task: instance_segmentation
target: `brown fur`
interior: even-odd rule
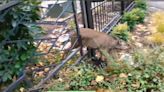
[[[115,38],[111,36],[106,34],[107,33],[99,32],[97,31],[92,29],[86,28],[80,28],[80,34],[82,41],[82,45],[87,47],[89,48],[98,49],[96,48],[100,49],[104,49],[108,51],[109,51],[115,48],[119,48],[119,41]],[[76,33],[75,31],[71,37],[71,43],[74,43],[76,41],[77,37]],[[80,46],[77,42],[73,48],[76,48]]]
[[[113,58],[116,58],[117,57],[116,52],[113,51],[117,50],[122,49],[121,44],[119,40],[115,38],[110,35],[107,35],[106,33],[95,31],[97,30],[86,28],[80,28],[80,34],[82,41],[82,46],[85,47],[93,49],[98,49],[98,52],[100,53],[96,53],[98,59],[99,57],[99,60],[104,61],[106,61],[106,59],[101,52],[100,49],[103,50],[107,51]],[[77,34],[78,33],[74,32],[71,37],[72,48],[76,48],[81,46],[79,45],[78,41],[75,45],[73,45],[77,40]]]

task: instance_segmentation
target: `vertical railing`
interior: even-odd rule
[[[81,4],[83,8],[83,15],[84,23],[85,27],[97,30],[98,31],[100,31],[108,33],[112,30],[112,27],[118,23],[121,17],[121,15],[123,15],[126,10],[127,12],[127,7],[128,9],[130,4],[135,0],[81,0],[82,4]],[[90,58],[95,57],[95,51],[92,49],[88,49],[89,55]]]
[[[82,16],[84,25],[84,27],[89,28],[95,29],[99,31],[103,30],[104,28],[111,29],[112,26],[116,25],[116,24],[119,20],[120,16],[119,15],[121,11],[122,15],[128,5],[134,0],[129,0],[129,2],[127,3],[123,2],[126,0],[122,0],[120,5],[120,0],[119,1],[117,0],[108,1],[104,0],[80,0]],[[56,64],[52,67],[54,67],[51,72],[49,72],[48,76],[39,83],[37,87],[39,88],[39,87],[53,76],[56,75],[59,70],[74,56],[75,56],[79,49],[75,50],[77,51],[72,52],[69,50],[71,53],[63,60],[58,64]],[[48,42],[53,42],[50,44],[52,44],[49,49],[48,52],[44,53],[39,53],[34,52],[35,57],[37,56],[41,56],[41,57],[50,53],[51,53],[53,47],[55,47],[56,43],[58,38],[43,38],[39,39],[35,39],[36,44],[37,42],[37,47],[39,47],[41,43]],[[77,12],[75,8],[75,4],[73,1],[75,0],[68,0],[68,2],[72,2],[67,4],[69,4],[68,7],[71,6],[73,7],[73,17],[75,25],[79,44],[81,45],[81,55],[83,55],[82,48],[82,44],[78,25],[77,20]],[[9,86],[5,91],[6,92],[14,90],[22,81],[26,81],[27,84],[26,76],[25,72],[17,81]],[[58,21],[64,12],[66,12],[67,7],[65,7],[65,9],[63,11],[52,24],[55,26],[56,25],[58,25]],[[10,8],[11,8],[19,3],[13,3],[2,8],[0,7],[0,12],[3,10]],[[95,53],[93,49],[89,49],[88,47],[89,56],[90,58],[95,57]],[[9,41],[10,43],[14,43],[22,41],[29,42],[26,40],[20,40],[18,41]],[[61,35],[63,34],[61,34],[66,28],[67,24],[64,24],[64,25],[60,34]],[[84,56],[81,56],[77,61],[81,60]],[[53,34],[52,30],[49,30],[51,31],[47,31],[51,34]],[[101,31],[107,33],[110,31]],[[116,9],[116,5],[118,5],[118,9]],[[46,15],[42,17],[45,18],[46,16]],[[61,0],[56,0],[59,1]],[[121,9],[120,7],[121,4]],[[118,20],[115,20],[116,19]]]
[[[66,12],[67,12],[68,7],[72,7],[72,13],[73,17],[69,19],[64,21],[65,22],[67,23],[67,24],[62,25],[62,27],[61,31],[58,36],[54,38],[55,37],[43,37],[36,39],[33,40],[35,43],[38,51],[40,45],[43,43],[44,44],[49,43],[51,44],[47,50],[47,51],[39,53],[36,51],[34,51],[31,58],[26,62],[28,63],[32,63],[33,60],[31,60],[34,56],[35,58],[42,57],[51,53],[54,47],[56,48],[56,45],[57,41],[62,34],[64,30],[67,30],[68,24],[68,20],[69,21],[75,20],[73,21],[74,23],[76,28],[75,29],[77,34],[78,40],[77,42],[80,42],[77,44],[81,44],[80,32],[79,29],[77,19],[77,12],[75,6],[74,0],[68,0],[66,5],[61,13],[55,20],[51,22],[51,25],[55,26],[60,25],[58,21],[62,15]],[[67,50],[71,53],[67,55],[59,64],[57,63],[54,65],[52,66],[54,67],[48,75],[44,80],[49,80],[52,76],[56,75],[61,68],[71,59],[76,55],[77,55],[77,52],[79,52],[79,49],[77,49],[74,51],[73,52],[70,48],[69,50]],[[22,82],[29,84],[29,87],[32,87],[30,81],[29,83],[26,77],[26,72],[22,71],[23,73],[19,78],[5,89],[4,92],[11,92],[15,90]],[[5,5],[4,7],[0,6],[0,12],[8,10],[10,7],[11,9],[15,6],[18,5],[19,2],[15,2],[11,3],[10,1],[10,3]],[[9,43],[11,44],[19,42],[29,42],[29,40],[25,40],[19,39],[21,40],[9,40],[5,41],[2,43],[0,43],[0,46],[4,44],[5,43]],[[46,31],[49,34],[53,34],[53,30],[55,29],[50,30]],[[84,56],[80,56],[77,60],[78,61],[82,60],[83,57],[84,59]],[[38,87],[44,83],[48,81],[42,81],[37,85],[39,85]],[[40,20],[39,22],[40,24],[44,24],[45,23],[42,23],[43,20]],[[81,55],[83,55],[82,49],[81,47],[80,53],[81,51]],[[46,13],[43,17],[44,20],[46,18]],[[62,47],[62,49],[58,51],[64,51]],[[49,22],[43,21],[47,23],[46,24],[49,24]],[[59,1],[61,0],[57,0],[55,4]],[[36,24],[40,25],[37,23],[33,23]],[[77,63],[79,62],[74,62]]]

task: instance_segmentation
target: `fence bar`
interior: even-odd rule
[[[21,2],[17,0],[15,1],[10,1],[4,5],[0,6],[0,12],[4,10],[8,9],[20,3]]]
[[[71,58],[81,49],[79,48],[77,49],[73,52],[64,60],[58,65],[53,69],[51,70],[47,76],[47,77],[42,80],[40,80],[42,81],[37,84],[39,85],[34,86],[34,88],[29,89],[29,91],[33,91],[32,92],[37,90],[41,88],[44,83],[45,83],[51,78],[58,73],[59,69],[60,70]]]
[[[17,80],[10,85],[8,86],[10,87],[6,87],[8,88],[3,91],[4,92],[13,92],[15,88],[16,89],[18,86],[19,84],[20,86],[20,82],[21,84],[24,80],[27,84],[26,80],[27,82],[28,80],[26,78],[26,76],[25,71],[22,76]],[[31,84],[28,85],[31,86]],[[28,83],[30,83],[29,81]]]
[[[108,33],[112,30],[110,30],[112,26],[114,21],[116,21],[116,19],[120,19],[121,18],[120,14],[116,14],[115,17],[113,17],[109,23],[100,31],[103,32]]]
[[[86,23],[87,21],[87,24],[83,24],[88,27],[86,28],[89,28],[94,29],[94,25],[93,16],[91,8],[91,0],[84,0],[85,3],[83,3],[83,7],[84,6],[86,10],[83,11],[86,12],[85,15],[86,13],[86,17],[84,14],[83,18],[84,16],[84,19],[86,19],[84,23]],[[93,50],[89,49],[88,50],[89,55],[88,53],[89,57],[91,57],[95,56],[95,54]]]
[[[96,6],[97,11],[96,11],[97,13],[96,17],[97,15],[97,19],[96,23],[99,30],[101,29],[101,27],[100,29],[101,25],[99,21],[100,19],[99,12],[101,11],[97,8],[99,7],[97,7]],[[98,3],[97,3],[97,6],[100,4]]]
[[[91,1],[89,0],[85,0],[86,2],[86,10],[87,14],[86,18],[87,16],[88,28],[90,28],[94,29],[93,18],[91,7]]]
[[[84,55],[77,59],[77,61],[71,66],[76,66],[80,64],[81,63],[81,59],[82,60],[86,57],[88,53],[85,53]]]
[[[115,16],[111,21],[109,17],[108,18],[108,14],[109,12],[104,11],[107,3],[104,0],[80,0],[81,2],[80,1],[81,6],[83,19],[84,27],[95,29],[93,28],[96,27],[96,29],[102,29],[101,32],[104,32],[109,33],[112,29],[119,21],[121,19],[121,15],[119,14],[115,15]],[[83,56],[82,50],[82,44],[81,40],[80,33],[77,20],[77,13],[74,6],[75,6],[75,4],[73,0],[72,3],[69,3],[68,1],[67,5],[62,12],[57,18],[55,21],[57,21],[53,24],[55,25],[59,19],[71,4],[73,8],[73,11],[74,15],[73,14],[72,18],[74,17],[75,21],[77,34],[78,38],[78,40],[77,40],[81,46],[81,48],[79,48],[74,51],[70,54],[59,64],[53,69],[49,72],[48,76],[39,82],[40,83],[33,88],[35,89],[31,89],[31,91],[39,89],[44,83],[58,73],[58,72],[72,57],[76,55],[79,50],[81,51],[81,55],[82,55],[80,58],[79,57],[75,64],[77,64],[87,55],[86,52]],[[12,92],[20,83],[24,82],[28,83],[28,81],[26,77],[25,72],[21,77],[9,86],[4,92]],[[127,7],[127,5],[125,8],[125,0],[121,0],[121,14],[125,13],[123,12],[125,11],[129,11],[129,9],[131,10],[134,6],[134,2],[132,3]],[[7,3],[7,5],[3,6],[5,5],[0,6],[0,12],[4,10],[6,10],[20,3],[19,2],[18,0],[17,1],[13,1],[13,3],[11,2]],[[95,59],[95,53],[94,49],[88,49],[89,57],[93,59],[91,60]],[[35,39],[35,41],[40,40],[42,41],[40,43],[44,41],[42,40],[50,40],[55,39],[54,43],[55,43],[58,38],[44,38],[40,39]],[[14,41],[7,41],[4,43],[9,43],[28,41],[26,40],[18,40]],[[114,1],[116,0],[112,0],[112,10],[114,10]],[[52,48],[55,44],[53,44],[51,48],[49,50],[47,54],[51,51]],[[92,2],[94,2],[94,7],[92,9]],[[109,22],[106,26],[105,27],[106,22]],[[94,18],[95,16],[95,20],[94,22]],[[95,5],[96,5],[98,6],[95,7]],[[31,86],[31,84],[28,85]],[[110,22],[109,21],[107,20],[110,20]],[[40,45],[39,43],[38,46]],[[101,1],[102,3],[101,5]],[[111,4],[110,2],[109,4]],[[96,15],[95,13],[96,11]],[[34,52],[36,52],[35,50]]]
[[[131,4],[129,4],[129,6],[124,10],[127,12],[131,11],[134,7],[135,6],[135,2],[131,2]]]
[[[79,29],[77,19],[77,13],[75,9],[75,4],[73,0],[72,3],[72,4],[74,16],[74,20],[76,28],[77,37],[78,41],[78,43],[80,46],[80,52],[81,56],[83,56],[83,52],[82,47],[83,49],[82,41]]]
[[[85,3],[85,0],[80,0],[81,9],[83,22],[84,27],[87,28],[88,27],[87,16],[86,18],[87,15]]]
[[[125,1],[123,0],[121,0],[121,15],[125,14],[124,13],[125,7]]]

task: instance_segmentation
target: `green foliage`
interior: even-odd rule
[[[40,4],[41,3],[35,0],[22,0],[24,1],[20,4],[12,8],[9,12],[7,11],[1,12],[2,15],[0,19],[0,81],[3,82],[9,81],[11,80],[13,76],[19,76],[20,72],[22,72],[24,66],[26,65],[27,61],[35,50],[36,48],[32,40],[36,37],[41,33],[41,28],[33,24],[31,24],[29,23],[35,22],[40,19],[39,14],[39,8],[36,6]],[[7,40],[29,40],[28,42],[18,41],[20,42],[12,43],[3,43],[5,44],[1,43],[6,41]]]
[[[143,23],[146,15],[146,12],[143,10],[139,8],[136,8],[132,10],[131,13],[136,15],[138,18],[137,19],[137,23]]]
[[[95,75],[94,71],[95,71],[93,67],[94,66],[88,65],[83,65],[79,67],[75,72],[76,72],[75,76],[72,77],[70,83],[71,89],[74,90],[79,90],[79,89],[90,85],[92,80],[95,79]]]
[[[126,61],[116,61],[113,59],[109,58],[107,62],[109,62],[110,65],[109,65],[103,69],[99,67],[94,67],[88,64],[88,63],[74,68],[74,71],[71,77],[69,75],[69,80],[56,84],[50,89],[57,90],[65,90],[63,89],[68,88],[67,90],[89,90],[90,87],[93,87],[93,89],[100,89],[98,88],[105,89],[109,89],[114,92],[122,90],[124,92],[154,92],[162,92],[164,89],[164,60],[164,56],[163,58],[164,52],[164,48],[162,47],[157,47],[155,48],[147,48],[146,47],[147,51],[146,53],[144,49],[138,49],[136,50],[131,54],[136,65],[131,65],[124,63]],[[100,82],[95,81],[95,80],[99,74],[100,75],[104,77],[104,80]],[[102,51],[105,56],[110,57],[105,53],[107,52]],[[69,87],[65,86],[69,84]],[[110,67],[110,72],[109,70]]]
[[[131,30],[135,27],[135,25],[139,23],[143,23],[144,21],[144,19],[146,15],[145,11],[142,10],[138,8],[134,8],[133,10],[124,14],[122,20],[120,20],[124,23],[127,23]]]
[[[135,7],[139,8],[143,10],[147,10],[147,5],[146,0],[135,0]]]
[[[123,16],[122,21],[121,19],[122,23],[127,23],[130,28],[131,31],[135,26],[135,25],[139,23],[143,23],[146,15],[147,5],[146,0],[135,0],[136,8],[135,8],[130,12],[126,12]]]
[[[55,85],[51,86],[53,87],[48,88],[49,91],[64,91],[65,88],[66,90],[66,88],[68,84],[68,83],[61,82],[59,81],[55,81]],[[45,92],[44,90],[43,92]],[[47,91],[47,90],[46,89],[46,91]]]
[[[133,29],[137,23],[138,16],[135,16],[137,15],[130,12],[128,12],[124,14],[122,20],[121,18],[122,23],[127,23],[130,29]]]
[[[119,24],[115,27],[113,28],[112,35],[117,37],[125,41],[128,41],[129,35],[128,29],[129,30],[127,23],[126,25],[126,23],[124,24]]]
[[[119,87],[120,90],[126,89],[129,92],[129,91],[131,92],[135,92],[137,91],[142,92],[140,91],[144,92],[151,91],[149,92],[156,91],[162,92],[164,83],[162,82],[164,81],[163,78],[164,76],[162,72],[164,72],[164,70],[163,66],[162,66],[158,64],[147,64],[149,65],[141,66],[135,69],[131,72],[123,73],[127,75],[127,78],[121,78],[119,77],[112,83],[116,86],[114,87]]]
[[[145,52],[142,50],[137,50],[137,52],[134,52],[133,56],[135,64],[137,64],[137,66],[131,71],[125,73],[129,76],[128,77],[124,79],[118,80],[119,82],[124,81],[125,84],[123,85],[118,85],[123,87],[121,88],[123,89],[127,88],[128,92],[131,91],[140,91],[144,92],[151,91],[149,92],[156,91],[162,92],[162,90],[164,90],[163,86],[164,84],[164,73],[163,75],[164,69],[164,63],[163,61],[164,57],[162,57],[164,52],[164,51],[163,47],[158,47],[156,48],[146,50],[149,52]]]
[[[75,29],[76,27],[74,20],[70,20],[68,23],[71,30]]]

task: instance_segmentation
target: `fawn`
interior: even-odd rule
[[[103,49],[109,51],[116,48],[116,49],[119,48],[117,49],[121,48],[120,45],[120,41],[116,38],[110,35],[107,35],[106,33],[95,31],[97,30],[86,28],[80,28],[80,34],[82,42],[82,45],[88,47],[88,48],[97,49]],[[71,43],[77,42],[76,41],[77,39],[77,35],[75,31],[71,36]],[[78,42],[73,45],[75,46],[71,45],[74,46],[71,48],[76,48],[80,46],[80,45]]]
[[[95,31],[97,30],[86,28],[80,28],[80,33],[82,46],[93,49],[98,49],[100,52],[100,56],[99,56],[100,58],[102,54],[100,50],[104,50],[111,54],[112,54],[113,50],[116,49],[122,49],[120,40],[119,40],[116,38],[110,35],[107,35],[106,33]],[[77,41],[76,43],[77,39],[77,35],[76,32],[73,32],[72,36],[71,34],[71,43],[72,48],[76,48],[81,46],[80,45]]]

